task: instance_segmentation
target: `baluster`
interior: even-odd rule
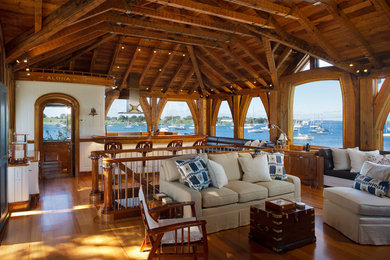
[[[113,220],[113,210],[114,212],[113,203],[113,193],[112,182],[113,178],[112,171],[113,165],[112,161],[108,158],[103,159],[104,177],[104,202],[100,212],[102,219],[107,222]]]
[[[123,165],[125,165],[125,184],[126,182],[125,187],[125,208],[128,208],[128,164],[127,162]]]
[[[119,209],[121,205],[122,193],[122,184],[121,171],[119,167],[119,163],[116,164],[116,170],[115,168],[118,178],[118,183],[117,187],[119,188],[117,188],[118,196],[117,194],[118,202],[118,206],[117,204],[118,209]]]
[[[135,193],[135,178],[134,180],[136,170],[135,170],[134,166],[134,162],[131,162],[132,168],[131,166],[132,174],[132,184],[131,182],[132,190],[132,199],[131,203],[132,202],[131,206],[134,207]]]
[[[101,192],[99,189],[99,163],[100,155],[99,155],[95,153],[93,151],[89,157],[91,159],[92,163],[92,175],[91,179],[92,183],[92,188],[89,195],[90,200],[90,204],[91,203],[95,205],[101,202],[100,201]]]

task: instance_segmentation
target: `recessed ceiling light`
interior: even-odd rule
[[[355,65],[351,63],[350,62],[349,66],[352,67]]]
[[[120,66],[117,66],[117,68],[120,68]]]
[[[368,73],[368,69],[364,69],[365,74],[367,71]]]
[[[123,46],[120,48],[124,49],[126,47]]]
[[[19,64],[21,62],[18,60],[15,61]]]
[[[156,53],[158,51],[155,50],[152,52]]]
[[[360,70],[356,70],[356,73],[360,73]]]
[[[138,51],[141,51],[141,48],[138,48]]]
[[[26,59],[24,59],[24,63],[27,63],[29,61]]]
[[[162,70],[160,67],[159,71],[161,72]]]

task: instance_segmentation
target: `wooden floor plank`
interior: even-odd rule
[[[123,259],[147,259],[147,253],[140,253],[139,248],[144,235],[144,229],[140,218],[135,218],[117,221],[113,224],[105,225],[98,220],[96,208],[89,204],[90,179],[89,175],[76,178],[66,177],[44,180],[41,184],[41,196],[38,207],[32,210],[12,214],[7,226],[4,239],[0,248],[0,259]],[[279,255],[248,239],[249,226],[219,232],[209,235],[209,259],[338,259],[342,260],[361,259],[386,259],[390,251],[390,246],[362,246],[354,243],[337,231],[322,222],[322,214],[323,200],[322,191],[302,186],[302,201],[315,207],[316,222],[315,227],[317,242]]]

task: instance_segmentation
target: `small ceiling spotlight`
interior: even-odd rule
[[[27,76],[30,76],[30,73],[28,71]]]
[[[365,74],[366,73],[368,72],[368,69],[365,69],[363,70]]]
[[[124,49],[126,47],[122,46],[121,49]]]
[[[29,69],[27,66],[26,71],[30,71],[30,67]]]
[[[352,67],[355,65],[351,63],[350,62],[349,66]]]
[[[120,67],[121,66],[117,66],[118,70]]]
[[[359,68],[357,71],[356,69],[356,73],[360,73],[360,72]]]
[[[185,56],[184,52],[182,56],[184,57]]]
[[[161,88],[161,91],[163,91],[163,88]]]
[[[141,48],[138,48],[138,51],[141,51]]]
[[[149,89],[150,88],[146,88],[147,92]]]
[[[152,52],[157,53],[157,51],[155,50]]]
[[[255,81],[252,83],[256,84],[258,82]]]
[[[22,61],[25,63],[27,63],[28,62],[27,58]]]
[[[16,63],[18,63],[19,65],[20,62],[17,58]]]
[[[161,72],[162,70],[160,67],[159,71]]]
[[[230,86],[231,90],[233,87],[231,84]]]
[[[171,52],[169,52],[168,55],[171,55]]]
[[[274,85],[270,84],[268,85],[271,87]]]

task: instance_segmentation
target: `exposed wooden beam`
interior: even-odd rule
[[[174,48],[173,46],[173,51],[168,53],[168,57],[166,61],[165,63],[164,61],[162,68],[159,69],[159,73],[156,76],[152,84],[152,85],[151,89],[157,86],[158,83],[161,77],[165,72],[165,71],[172,61],[175,55],[176,55],[176,51],[180,48],[180,44],[175,44]]]
[[[42,29],[36,33],[33,33],[33,29],[26,32],[11,41],[7,45],[7,61],[8,63],[12,62],[23,54],[23,53],[40,44],[51,36],[82,16],[106,0],[72,0],[67,2],[47,16],[43,22]]]
[[[188,65],[189,58],[188,54],[183,61],[179,64],[175,72],[171,78],[170,82],[168,84],[164,89],[163,92],[165,93],[168,89],[172,88],[173,84],[175,80],[179,74],[183,69],[185,65]]]
[[[244,67],[247,72],[252,75],[252,76],[255,80],[260,82],[263,86],[268,86],[268,83],[258,74],[256,70],[252,69],[254,68],[252,67],[238,55],[233,51],[231,49],[228,45],[223,44],[223,46],[221,43],[221,46],[235,61],[243,67]]]
[[[204,76],[210,81],[212,86],[216,89],[218,89],[219,88],[228,93],[232,93],[233,91],[233,90],[223,85],[222,82],[216,75],[206,68],[203,71]]]
[[[278,48],[280,46],[280,42],[276,42],[273,48],[272,47],[272,52],[275,53],[275,52]]]
[[[308,54],[305,54],[298,62],[294,70],[294,73],[296,73],[302,70],[303,68],[307,63],[309,61],[310,57]]]
[[[245,53],[255,61],[255,63],[259,65],[266,73],[270,74],[270,72],[269,70],[263,63],[255,53],[255,51],[248,47],[248,45],[244,42],[243,41],[236,38],[238,46],[245,51]]]
[[[88,71],[93,72],[96,61],[96,60],[98,53],[98,48],[95,48],[93,51],[93,52],[90,65],[90,70]]]
[[[205,89],[202,78],[202,75],[199,69],[198,63],[196,59],[196,57],[194,53],[194,50],[192,46],[187,46],[188,53],[189,53],[192,64],[194,68],[195,73],[201,89],[203,91]]]
[[[266,56],[269,69],[271,74],[271,78],[274,86],[277,88],[279,85],[279,80],[276,68],[275,62],[274,55],[272,51],[271,44],[269,39],[265,37],[262,37],[264,48]]]
[[[285,18],[290,18],[297,19],[297,18],[294,14],[293,10],[289,7],[274,3],[268,0],[224,0],[226,1],[234,3],[243,6],[265,12],[281,16]]]
[[[34,0],[34,22],[35,20],[34,27],[34,32],[36,33],[42,29],[42,0]]]
[[[326,3],[328,3],[328,7],[327,9],[333,16],[338,22],[338,23],[343,25],[351,33],[354,38],[354,40],[358,42],[363,46],[363,50],[368,57],[369,55],[369,59],[375,64],[375,66],[379,68],[383,66],[382,62],[377,58],[373,49],[372,48],[363,36],[342,10],[338,8],[336,2],[333,0]]]
[[[121,36],[118,37],[118,41],[117,43],[113,54],[111,58],[111,63],[108,71],[107,74],[111,75],[117,58],[123,45],[123,37]]]
[[[280,69],[280,68],[287,59],[292,52],[292,49],[288,47],[285,47],[285,48],[279,57],[278,62],[276,69],[278,72]]]
[[[135,48],[132,49],[130,53],[130,61],[127,68],[125,73],[122,79],[122,82],[119,88],[119,90],[121,90],[127,87],[127,80],[128,76],[132,69],[134,65],[134,63],[138,56],[140,52],[136,49],[139,49],[135,47]],[[142,40],[141,40],[137,43],[140,44]]]
[[[215,59],[219,61],[221,65],[223,65],[225,69],[232,73],[239,81],[243,81],[249,88],[256,88],[256,87],[251,81],[247,79],[237,70],[224,59],[223,58],[222,56],[218,54],[215,50],[211,49],[202,48],[206,53],[206,54],[211,56]]]
[[[178,8],[186,9],[187,10],[218,17],[229,20],[245,23],[262,27],[267,28],[273,28],[268,25],[266,20],[258,16],[250,15],[242,13],[216,6],[193,1],[189,0],[154,0],[152,1],[160,4]]]
[[[157,56],[159,52],[158,52],[157,48],[152,50],[151,55],[144,69],[143,70],[143,71],[140,78],[140,85],[142,85],[146,75],[148,72],[152,64]]]
[[[187,73],[185,77],[183,82],[181,83],[179,88],[176,91],[176,93],[178,93],[182,91],[185,87],[192,77],[194,73],[194,70],[193,65],[190,70]]]

